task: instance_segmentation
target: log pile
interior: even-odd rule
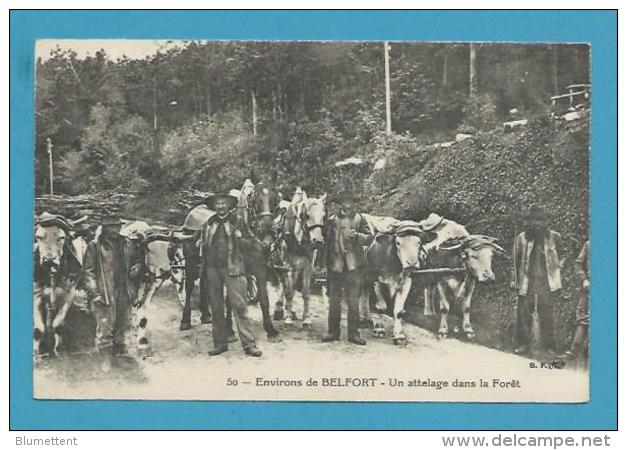
[[[77,196],[59,195],[46,195],[35,198],[35,214],[38,215],[45,211],[55,214],[59,214],[69,219],[74,220],[87,215],[87,221],[89,225],[99,224],[104,216],[112,214],[121,216],[126,204],[133,198],[133,194],[117,192],[100,192],[92,194],[85,194]]]

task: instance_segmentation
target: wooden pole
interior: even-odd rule
[[[384,41],[384,51],[385,73],[385,88],[386,110],[386,133],[388,136],[392,134],[391,121],[391,100],[390,85],[389,62],[389,45],[388,41]]]
[[[53,146],[50,136],[46,138],[47,146],[47,150],[49,157],[49,167],[50,189],[50,194],[52,195],[54,194],[53,183],[53,154],[52,150]]]
[[[470,50],[469,73],[469,95],[472,99],[476,94],[476,44],[470,43]]]
[[[257,134],[257,105],[256,101],[255,92],[251,90],[252,108],[252,113],[253,131],[253,135],[256,136]]]
[[[153,80],[153,129],[156,134],[157,131],[158,124],[157,111],[157,77],[155,73]]]
[[[552,55],[551,56],[552,62],[551,60],[553,84],[553,89],[554,95],[559,95],[559,89],[558,66],[558,46],[553,44],[551,51]]]

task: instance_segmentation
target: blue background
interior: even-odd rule
[[[617,267],[617,112],[617,53],[617,14],[612,11],[401,11],[341,12],[252,11],[236,12],[134,11],[12,11],[10,17],[10,233],[10,302],[10,425],[12,429],[446,429],[613,429],[617,427]],[[591,170],[591,222],[592,310],[591,401],[586,404],[505,404],[365,403],[98,401],[35,401],[32,397],[31,255],[33,207],[34,41],[39,38],[270,39],[361,40],[459,40],[529,42],[591,42],[593,96]],[[464,361],[451,361],[452,365],[463,366]]]

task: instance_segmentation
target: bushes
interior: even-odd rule
[[[574,311],[579,290],[574,275],[573,262],[588,235],[589,209],[588,149],[589,127],[586,120],[570,125],[551,124],[546,120],[534,120],[521,132],[507,134],[497,131],[486,132],[448,148],[434,150],[426,162],[401,156],[407,151],[401,145],[395,157],[402,161],[388,167],[377,176],[387,180],[389,189],[395,188],[398,192],[372,205],[373,212],[418,219],[426,217],[429,212],[435,212],[465,225],[471,233],[487,234],[499,238],[501,245],[508,250],[512,248],[514,236],[521,231],[520,215],[526,207],[532,204],[543,204],[552,214],[551,228],[561,233],[564,248],[561,256],[567,258],[562,274],[564,300],[556,305],[557,344],[564,348],[568,343],[573,331]],[[477,335],[478,342],[495,347],[508,347],[511,342],[515,312],[515,295],[507,289],[511,269],[509,260],[496,259],[494,269],[497,279],[496,285],[482,286],[476,292],[473,309],[477,329],[485,328]],[[415,174],[397,182],[392,181],[403,172]]]
[[[219,117],[203,117],[189,124],[174,130],[166,135],[160,157],[160,162],[163,170],[167,175],[167,183],[172,189],[195,188],[214,191],[240,187],[258,153],[258,143],[244,122],[235,113]]]
[[[463,124],[480,130],[487,130],[495,128],[498,122],[497,100],[490,94],[476,94],[476,95],[467,99],[465,104],[463,107]]]

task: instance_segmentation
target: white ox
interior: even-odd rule
[[[366,251],[367,263],[366,277],[367,285],[374,281],[374,288],[377,299],[377,310],[385,310],[386,305],[384,291],[385,286],[389,294],[389,298],[393,303],[393,342],[397,345],[405,345],[407,341],[402,329],[402,319],[405,314],[405,303],[412,284],[411,272],[421,267],[424,257],[421,238],[424,234],[415,221],[401,221],[388,217],[380,217],[363,214],[375,238]],[[381,324],[375,324],[375,329],[380,328]]]
[[[463,272],[438,275],[433,283],[438,292],[440,312],[440,323],[437,336],[445,339],[448,335],[448,315],[450,311],[449,292],[452,293],[453,300],[461,302],[463,316],[462,321],[462,329],[468,339],[473,339],[475,334],[470,321],[470,312],[472,296],[477,282],[487,282],[495,280],[495,276],[492,270],[492,258],[495,253],[506,255],[505,251],[496,243],[496,238],[482,235],[471,235],[464,226],[432,213],[428,218],[418,223],[420,229],[436,234],[436,238],[424,246],[428,255],[427,268],[442,268],[463,269]],[[432,300],[429,289],[425,289],[425,314],[433,314]]]
[[[63,217],[50,214],[45,212],[38,219],[35,231],[34,256],[33,303],[34,338],[33,349],[36,354],[48,353],[56,354],[62,342],[58,329],[64,324],[66,316],[77,294],[76,287],[82,267],[78,257],[75,253],[71,244],[69,234],[74,222],[68,220]]]
[[[185,284],[184,258],[182,249],[171,236],[156,231],[145,222],[135,221],[124,225],[120,231],[120,234],[130,239],[140,246],[143,254],[144,271],[139,288],[137,299],[132,299],[134,323],[137,333],[137,340],[138,350],[145,353],[151,352],[147,334],[148,312],[153,298],[156,292],[168,279],[175,287],[180,304],[184,304],[185,300],[184,290]]]

